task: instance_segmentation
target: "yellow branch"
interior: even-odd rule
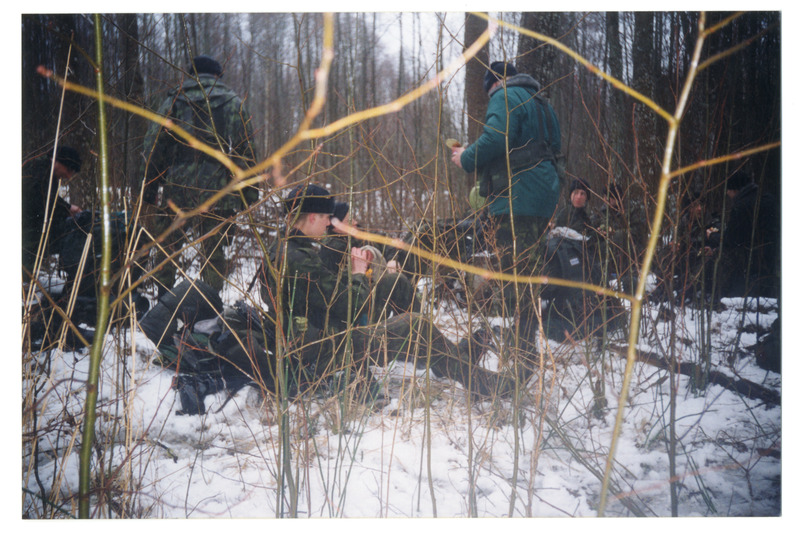
[[[384,244],[410,252],[417,256],[455,269],[474,274],[493,280],[547,285],[547,284],[588,290],[596,293],[632,301],[633,296],[596,285],[546,276],[521,276],[488,270],[445,257],[426,250],[417,246],[411,245],[399,239],[387,237],[360,230],[336,220],[331,220],[332,224],[339,230],[357,239]]]

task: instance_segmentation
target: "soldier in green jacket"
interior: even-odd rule
[[[483,133],[474,143],[466,148],[459,146],[452,149],[452,162],[469,173],[477,172],[480,183],[480,194],[487,199],[489,214],[497,229],[496,237],[503,272],[513,272],[514,264],[520,275],[532,275],[541,269],[539,248],[558,201],[560,186],[556,159],[561,150],[560,127],[554,111],[542,94],[540,84],[528,74],[519,74],[513,65],[502,62],[493,62],[485,75],[484,84],[489,100]],[[507,284],[503,291],[506,304],[515,300],[515,288]],[[529,302],[531,296],[523,299]],[[515,254],[513,247],[515,236]]]
[[[159,109],[158,114],[169,118],[192,135],[212,148],[223,152],[240,168],[251,166],[256,162],[252,125],[242,100],[219,80],[223,73],[221,65],[210,57],[202,55],[194,58],[182,85],[171,91]],[[187,142],[159,124],[153,123],[147,133],[144,145],[145,168],[143,196],[149,216],[148,227],[158,236],[173,220],[171,211],[167,206],[168,200],[184,210],[198,207],[231,181],[231,172],[219,161],[189,146]],[[209,211],[192,219],[162,244],[167,254],[175,253],[188,243],[222,224],[221,229],[212,237],[200,242],[203,261],[208,260],[201,273],[201,277],[216,290],[221,291],[227,269],[223,246],[228,244],[234,229],[227,220],[241,210],[244,205],[238,191],[222,197]],[[177,270],[176,259],[165,265],[154,277],[167,291],[173,287]],[[258,190],[250,187],[244,190],[244,198],[248,204],[258,200]],[[159,185],[164,189],[159,202],[158,194]],[[158,253],[157,264],[165,255]]]
[[[335,206],[333,199],[324,188],[314,185],[305,185],[294,188],[285,200],[287,223],[286,236],[271,246],[263,269],[262,300],[278,316],[286,346],[304,373],[314,376],[325,376],[351,365],[356,374],[369,377],[368,364],[380,364],[397,359],[410,361],[425,369],[425,359],[429,357],[429,366],[436,374],[457,380],[473,392],[484,395],[511,393],[516,376],[489,371],[477,365],[487,335],[481,334],[454,344],[424,315],[407,312],[369,324],[370,281],[367,275],[370,266],[368,253],[359,247],[350,248],[349,271],[325,263],[320,256],[318,243],[324,236]],[[522,377],[529,375],[529,370],[525,370]]]

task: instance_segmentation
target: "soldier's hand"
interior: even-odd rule
[[[452,153],[451,160],[454,164],[460,168],[462,168],[461,159],[461,155],[465,149],[462,146],[452,147]]]
[[[368,268],[371,259],[371,255],[369,252],[357,247],[352,247],[351,252],[352,274],[365,274]]]

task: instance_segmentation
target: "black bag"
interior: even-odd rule
[[[591,252],[588,241],[573,239],[566,237],[549,237],[546,243],[545,268],[545,274],[550,277],[564,279],[572,281],[592,283],[599,278],[598,266],[592,261]],[[542,292],[542,298],[547,299],[558,298],[574,298],[581,297],[583,290],[574,288],[552,285],[546,285]]]
[[[542,299],[547,301],[543,325],[547,336],[551,340],[561,342],[566,339],[566,333],[578,338],[597,330],[605,324],[609,332],[622,328],[626,320],[626,311],[619,300],[611,297],[599,296],[592,291],[576,288],[552,285],[545,286],[542,292]],[[574,281],[597,284],[601,279],[601,273],[598,262],[594,260],[589,241],[573,239],[566,237],[550,237],[547,241],[545,271],[546,276]]]
[[[239,301],[232,307],[225,308],[216,291],[204,282],[186,280],[164,295],[159,302],[140,322],[141,329],[158,347],[157,364],[176,370],[173,386],[178,392],[181,403],[179,414],[205,414],[204,397],[225,390],[230,395],[259,378],[266,389],[274,389],[272,358],[268,348],[275,346],[274,323],[264,318],[259,311]],[[207,326],[209,320],[213,326],[206,329],[199,326]],[[178,321],[183,323],[182,329],[178,327]]]

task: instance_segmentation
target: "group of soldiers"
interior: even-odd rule
[[[728,209],[724,219],[708,210],[708,196],[703,192],[688,190],[680,198],[671,224],[664,226],[665,243],[659,244],[653,269],[659,281],[654,295],[666,299],[669,292],[680,302],[689,303],[701,299],[709,303],[724,297],[749,296],[777,297],[779,292],[779,206],[773,194],[759,192],[758,186],[746,172],[738,170],[725,181],[724,188]],[[648,214],[641,202],[627,197],[618,186],[612,184],[602,190],[600,207],[592,212],[588,207],[592,191],[583,180],[575,179],[571,184],[566,205],[557,211],[552,227],[566,227],[581,235],[589,243],[585,247],[586,261],[593,262],[603,278],[590,280],[604,284],[617,279],[621,288],[628,292],[635,291],[639,278],[638,273],[650,235]]]
[[[468,390],[479,395],[506,395],[533,370],[532,349],[518,352],[526,355],[495,372],[478,365],[488,334],[481,329],[455,344],[438,329],[429,316],[417,312],[414,286],[395,257],[384,258],[373,246],[359,246],[350,236],[335,233],[354,225],[348,205],[317,184],[302,183],[282,199],[285,218],[283,234],[271,244],[259,273],[263,311],[258,320],[237,320],[232,312],[227,316],[242,327],[233,328],[241,349],[219,350],[219,338],[227,339],[230,321],[212,332],[205,350],[183,340],[173,354],[175,360],[208,360],[201,354],[211,352],[224,373],[234,370],[253,377],[267,389],[278,390],[283,376],[294,387],[317,382],[320,377],[345,374],[363,377],[367,398],[373,398],[376,388],[368,366],[402,359],[459,382]],[[495,229],[504,271],[532,274],[538,260],[538,244],[557,201],[560,184],[553,155],[560,152],[560,130],[552,107],[537,94],[541,86],[529,75],[518,75],[510,64],[494,63],[486,73],[486,88],[490,98],[490,124],[479,141],[467,149],[453,149],[453,162],[469,170],[475,170],[491,183],[482,191]],[[182,297],[164,299],[142,319],[142,329],[160,346],[177,344],[173,325],[179,317],[183,323],[194,323],[220,311],[203,304],[213,301],[218,289],[205,280],[186,280],[172,291]],[[516,133],[509,141],[514,153],[512,168],[503,170],[500,161],[506,160],[506,138],[496,135],[495,119],[510,125]],[[515,295],[517,315],[525,320],[529,315],[524,309],[529,295]],[[505,284],[504,293],[513,294],[510,282]],[[274,357],[279,350],[288,357]],[[162,179],[173,179],[168,171]],[[515,103],[508,107],[506,97]],[[253,316],[247,311],[240,318]]]
[[[230,180],[230,170],[213,157],[194,148],[171,129],[155,122],[146,133],[142,190],[143,224],[154,238],[174,221],[174,206],[186,210],[202,207],[186,224],[156,243],[155,277],[159,288],[159,303],[140,321],[143,330],[167,356],[165,362],[223,376],[246,376],[270,390],[278,390],[288,377],[294,389],[324,376],[344,374],[362,377],[367,397],[373,398],[376,390],[368,366],[403,359],[453,379],[478,395],[508,394],[533,371],[536,322],[532,307],[540,292],[536,285],[499,281],[504,314],[516,319],[524,344],[501,371],[487,371],[479,363],[489,333],[479,330],[455,345],[415,306],[414,287],[401,263],[347,234],[355,225],[352,207],[318,184],[301,183],[282,199],[285,221],[281,235],[270,246],[258,274],[263,309],[242,305],[226,310],[219,298],[228,269],[224,248],[235,233],[235,216],[258,200],[258,189],[246,188],[210,201]],[[633,272],[645,244],[648,227],[644,212],[628,212],[620,190],[612,185],[605,190],[603,205],[595,214],[589,214],[590,187],[578,179],[571,184],[568,205],[554,217],[561,188],[559,122],[538,81],[505,62],[493,62],[486,71],[484,87],[489,99],[484,131],[471,146],[452,146],[452,163],[479,178],[479,190],[501,273],[525,276],[540,273],[545,259],[541,249],[552,219],[584,236],[590,233],[607,243],[598,259],[621,277]],[[240,97],[222,83],[223,68],[209,56],[198,56],[190,63],[184,83],[169,94],[158,112],[199,140],[227,155],[240,168],[257,163],[251,120]],[[61,221],[79,209],[58,198],[56,185],[81,169],[76,151],[63,147],[51,158],[45,156],[35,168],[36,192],[22,198],[38,204],[23,213],[23,267],[29,277],[33,271],[31,259],[42,251],[34,246],[44,220]],[[201,278],[192,280],[177,260],[187,247],[200,245]],[[179,274],[185,279],[175,286]]]

